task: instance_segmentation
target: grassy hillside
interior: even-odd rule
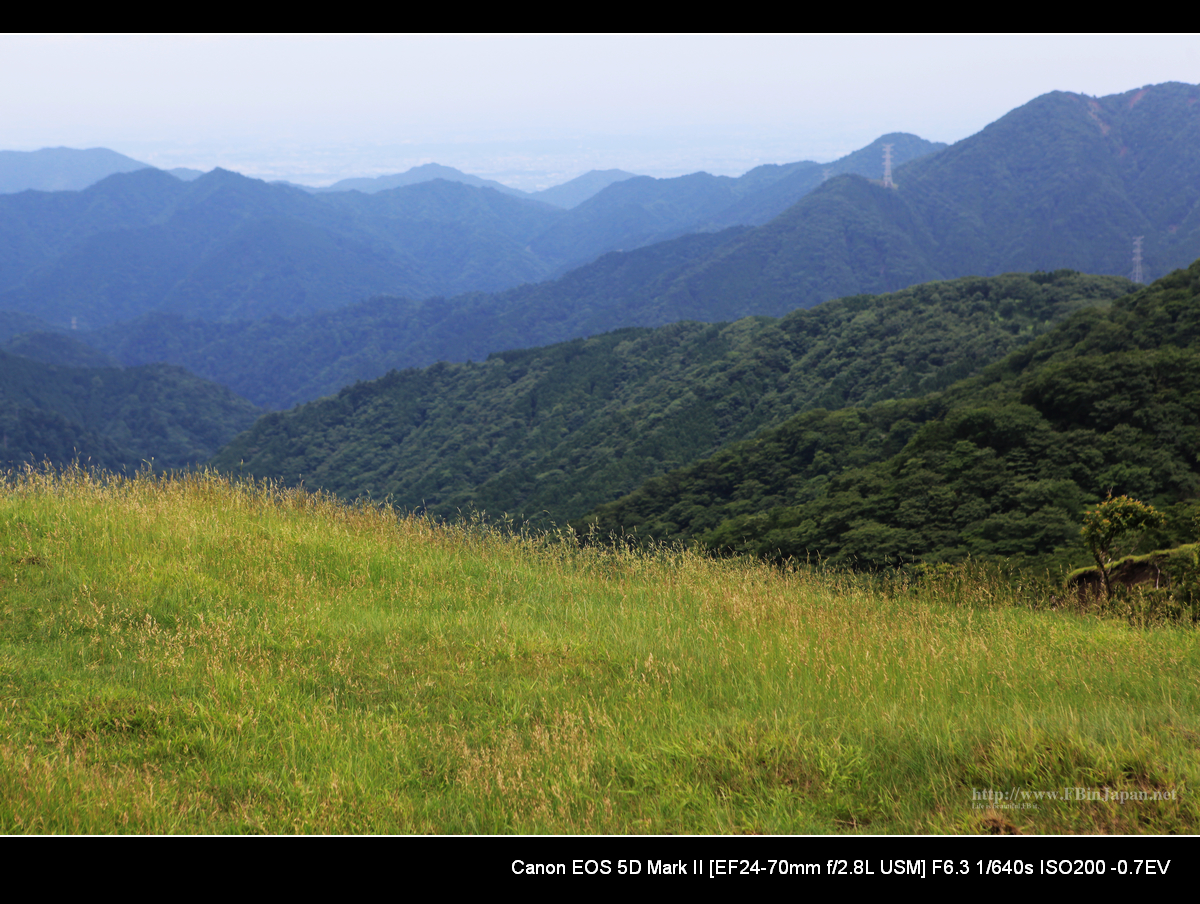
[[[1197,832],[1195,739],[1200,736],[1200,648],[1193,628],[1139,626],[1050,606],[1039,588],[962,570],[922,583],[886,582],[809,570],[781,572],[750,561],[607,552],[396,517],[391,511],[350,507],[296,491],[231,486],[219,478],[103,480],[77,472],[11,478],[0,498],[0,821],[1,832],[792,833]],[[1108,789],[1111,799],[998,803],[984,793],[1059,794],[1066,788]]]
[[[943,386],[1018,347],[1080,307],[1106,303],[1131,288],[1126,280],[1064,272],[933,283],[887,296],[842,299],[780,319],[750,318],[724,325],[681,323],[650,330],[625,330],[545,348],[496,354],[481,364],[445,365],[395,373],[288,412],[268,416],[214,457],[213,465],[223,470],[323,488],[350,499],[362,494],[445,516],[473,507],[526,518],[565,521],[635,488],[650,477],[681,466],[806,409],[866,403],[924,392]]]
[[[957,561],[967,557],[1013,557],[1029,562],[1081,565],[1088,560],[1079,535],[1079,512],[1108,493],[1128,494],[1166,509],[1171,516],[1159,546],[1191,541],[1191,518],[1200,507],[1200,267],[1200,260],[1103,310],[1083,311],[1020,350],[942,393],[865,408],[811,411],[691,466],[655,480],[589,516],[589,525],[606,533],[632,533],[775,557],[816,555],[841,564]]]

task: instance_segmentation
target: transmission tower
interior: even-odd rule
[[[1142,264],[1142,243],[1145,236],[1137,236],[1133,238],[1133,270],[1132,281],[1136,284],[1144,284]]]
[[[828,181],[831,176],[831,168],[825,167],[822,172],[822,182]]]
[[[892,152],[894,145],[890,143],[883,145],[884,164],[883,181],[882,183],[884,188],[895,188],[895,184],[892,180]]]

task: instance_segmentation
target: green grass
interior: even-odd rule
[[[231,484],[217,476],[107,478],[72,471],[15,476],[0,501],[0,832],[784,833],[857,832],[1195,832],[1200,826],[1200,647],[1194,626],[1150,626],[1049,608],[1045,591],[968,567],[905,582],[804,568],[782,571],[745,559],[716,560],[678,551],[643,553],[593,549],[466,526],[444,526],[295,491]],[[1063,787],[1175,792],[1170,801],[1039,801],[1036,809],[993,806],[972,790],[1060,791]]]

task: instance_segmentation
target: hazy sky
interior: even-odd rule
[[[324,185],[345,176],[391,173],[432,160],[528,189],[552,185],[592,168],[620,168],[662,177],[699,170],[736,175],[759,163],[833,159],[889,131],[908,131],[932,140],[957,141],[1039,94],[1061,89],[1100,96],[1164,81],[1200,82],[1200,40],[1195,36],[668,36],[5,36],[0,38],[0,148],[28,150],[47,146],[108,147],[157,166],[226,167],[256,176]]]

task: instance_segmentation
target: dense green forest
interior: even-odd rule
[[[0,311],[0,341],[5,343],[22,334],[42,332],[67,331],[52,326],[45,321],[33,315],[15,312]]]
[[[98,367],[119,368],[123,366],[121,361],[86,344],[70,333],[51,331],[20,332],[1,344],[0,348],[12,354],[49,364],[67,367]]]
[[[1132,288],[1128,280],[1065,272],[966,279],[920,286],[890,295],[841,299],[779,319],[749,318],[730,324],[679,323],[656,329],[628,329],[544,348],[496,354],[484,362],[396,372],[286,413],[266,416],[214,457],[213,464],[229,472],[324,488],[349,498],[365,495],[449,517],[469,507],[560,523],[633,489],[649,478],[685,464],[808,408],[845,406],[923,393],[943,386],[1018,347],[1080,307],[1107,303]]]
[[[822,558],[839,565],[872,565],[1001,557],[1042,564],[1088,563],[1080,538],[1080,512],[1109,494],[1130,494],[1167,512],[1167,525],[1146,542],[1161,547],[1194,540],[1200,490],[1200,265],[1199,261],[1106,308],[1082,310],[1048,333],[946,391],[868,406],[806,412],[692,465],[653,480],[621,500],[602,506],[577,524],[581,530],[701,543],[709,548],[775,557]]]
[[[113,470],[135,470],[150,460],[156,468],[178,468],[203,462],[236,434],[248,428],[262,411],[226,388],[201,379],[175,366],[159,364],[131,368],[86,366],[76,367],[57,366],[0,350],[0,460],[7,466],[48,461],[61,465],[75,460]],[[70,351],[70,345],[54,343],[37,350],[51,355]]]

